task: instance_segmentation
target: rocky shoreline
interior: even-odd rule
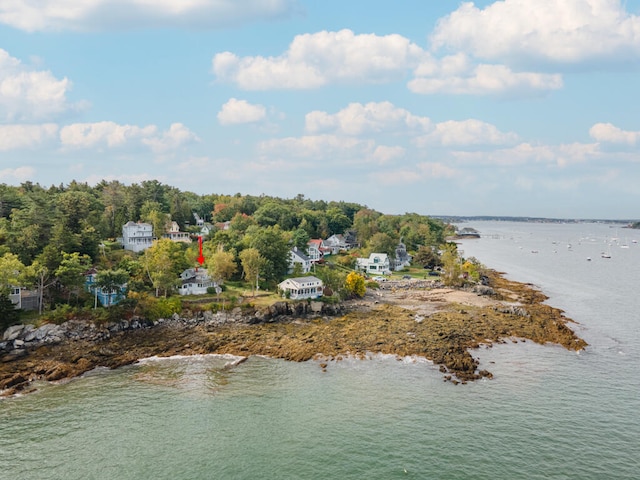
[[[139,318],[101,325],[72,320],[59,325],[46,324],[39,327],[19,325],[7,329],[0,344],[0,397],[33,391],[32,382],[36,380],[57,381],[78,376],[97,367],[117,368],[147,357],[216,353],[242,356],[263,355],[295,361],[318,360],[322,368],[346,355],[361,357],[374,353],[424,357],[439,365],[445,380],[457,383],[493,376],[489,371],[478,370],[479,360],[471,355],[470,350],[520,338],[542,343],[555,343],[571,350],[581,350],[587,345],[566,325],[571,321],[559,310],[545,304],[546,297],[530,285],[509,281],[494,271],[489,276],[489,285],[467,290],[445,288],[436,281],[411,280],[384,283],[379,290],[368,291],[366,298],[336,305],[319,302],[279,302],[263,309],[237,308],[230,312],[200,312],[195,315],[175,316],[153,322]]]

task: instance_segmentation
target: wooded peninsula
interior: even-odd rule
[[[27,182],[19,186],[0,185],[0,326],[5,333],[0,346],[0,389],[5,395],[27,390],[35,379],[56,380],[73,377],[100,365],[114,367],[130,363],[146,356],[197,353],[263,354],[293,360],[317,359],[325,369],[328,362],[344,355],[364,356],[372,352],[423,356],[440,365],[446,379],[457,382],[491,376],[467,350],[511,338],[527,338],[540,343],[551,341],[577,351],[585,345],[565,324],[570,321],[561,312],[543,304],[545,297],[530,286],[508,282],[472,258],[462,258],[457,249],[454,226],[416,212],[390,216],[355,203],[306,199],[303,194],[291,199],[245,195],[199,195],[153,181],[129,185],[104,180],[95,186],[75,182],[47,188]]]

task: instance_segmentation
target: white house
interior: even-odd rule
[[[163,234],[163,238],[167,238],[174,242],[191,243],[191,239],[188,233],[180,231],[177,222],[172,221],[167,233]]]
[[[125,250],[128,250],[136,252],[140,252],[152,246],[154,238],[153,235],[153,228],[151,224],[139,222],[137,223],[130,221],[122,227],[122,237],[121,242]]]
[[[21,288],[12,286],[11,285],[8,297],[17,310],[22,308],[21,299]]]
[[[283,292],[284,296],[294,300],[320,298],[323,293],[323,282],[315,276],[308,276],[306,277],[299,277],[286,279],[278,285],[279,290]]]
[[[216,283],[209,277],[207,269],[200,267],[196,268],[190,268],[182,272],[180,276],[181,278],[181,284],[179,288],[179,295],[199,295],[206,294],[209,287],[217,287]]]
[[[364,272],[368,274],[378,275],[391,273],[389,255],[382,253],[373,253],[367,258],[356,258],[356,269]]]
[[[289,253],[289,274],[293,272],[296,264],[300,264],[302,273],[309,273],[311,269],[311,261],[307,255],[296,247],[293,247]]]
[[[322,239],[310,239],[307,245],[307,252],[309,260],[313,263],[316,263],[323,259],[324,253],[324,247]]]

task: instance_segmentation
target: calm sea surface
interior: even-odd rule
[[[640,247],[640,232],[597,224],[554,225],[501,222],[477,222],[464,225],[480,229],[483,239],[463,241],[462,249],[486,265],[507,273],[509,278],[534,283],[550,297],[548,304],[561,308],[578,323],[573,327],[591,345],[579,354],[554,346],[540,346],[529,342],[501,345],[473,352],[496,377],[463,386],[443,382],[437,367],[424,360],[376,357],[365,361],[348,360],[329,364],[325,374],[316,362],[298,363],[255,357],[233,368],[224,368],[230,358],[200,357],[149,360],[115,371],[99,370],[62,385],[42,385],[39,393],[0,401],[0,478],[19,479],[395,479],[639,479],[640,475]],[[603,251],[611,253],[611,259],[600,258]]]

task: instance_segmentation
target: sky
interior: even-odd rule
[[[17,185],[30,180],[44,186],[115,179],[127,185],[153,179],[198,194],[249,194],[356,202],[389,214],[533,216],[559,218],[640,219],[640,0],[516,0],[461,2],[454,1],[302,0],[1,0],[0,5],[0,184]]]

